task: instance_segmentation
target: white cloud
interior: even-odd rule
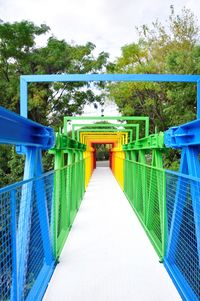
[[[104,50],[110,52],[112,58],[120,54],[120,47],[127,43],[133,42],[137,37],[135,27],[145,23],[149,23],[158,18],[163,21],[167,19],[170,5],[173,4],[178,12],[184,6],[192,9],[196,15],[200,14],[200,2],[193,0],[166,0],[164,1],[156,0],[92,0],[18,0],[0,0],[0,18],[6,21],[18,21],[24,19],[28,19],[33,21],[38,24],[45,23],[50,26],[52,31],[56,37],[70,41],[74,41],[78,43],[83,43],[90,41],[96,44],[98,52]]]

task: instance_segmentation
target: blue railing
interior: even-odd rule
[[[54,222],[53,207],[54,181],[55,172],[49,172],[38,178],[33,179],[17,183],[0,190],[0,292],[1,300],[40,300],[43,295],[54,269],[55,261],[53,254],[53,226]],[[31,214],[26,214],[28,209]],[[27,209],[27,203],[31,205]]]
[[[194,177],[168,171],[166,173],[166,195],[167,217],[167,233],[168,237],[167,242],[167,249],[164,261],[165,266],[184,300],[190,300],[195,301],[200,300],[200,213],[199,209],[200,203],[200,179]]]

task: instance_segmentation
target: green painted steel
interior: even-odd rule
[[[166,186],[165,171],[163,168],[163,160],[162,155],[165,150],[163,133],[154,134],[123,146],[126,155],[124,165],[124,192],[148,235],[161,260],[163,259],[166,249],[167,232],[166,227],[167,224],[166,219]]]
[[[163,167],[162,155],[165,149],[163,133],[153,134],[140,138],[140,124],[117,124],[113,123],[107,124],[102,123],[94,124],[72,124],[72,139],[60,131],[56,136],[56,146],[50,151],[55,157],[55,166],[56,174],[55,178],[54,197],[55,223],[54,221],[54,250],[56,258],[58,259],[79,207],[84,194],[85,186],[85,161],[83,154],[87,146],[79,142],[79,137],[82,132],[92,132],[90,133],[101,132],[106,136],[110,133],[124,132],[129,133],[129,143],[122,146],[125,153],[125,160],[121,157],[117,158],[123,161],[124,184],[124,192],[148,235],[161,260],[165,254],[166,246],[166,202],[165,173]],[[108,118],[85,118],[65,117],[65,125],[70,120],[132,120],[145,121],[145,135],[149,130],[149,119],[144,117],[138,118],[114,117]],[[132,130],[136,129],[136,140],[132,141]],[[80,128],[75,132],[76,126]]]
[[[76,132],[77,136],[76,137],[77,141],[80,141],[80,133],[83,132],[100,132],[105,133],[116,132],[120,132],[123,130],[113,129],[101,129],[85,128],[81,128],[83,129],[78,129]],[[133,134],[132,130],[128,129],[125,129],[122,131],[129,134],[129,141],[132,141],[133,139]]]
[[[54,239],[53,237],[54,245],[54,254],[56,259],[58,260],[62,250],[65,242],[70,230],[84,194],[85,187],[84,182],[84,164],[83,153],[86,148],[86,146],[64,135],[60,132],[56,134],[56,143],[54,147],[49,152],[54,155],[55,159],[54,170],[55,168],[54,187],[54,232]]]
[[[128,144],[123,145],[123,150],[142,150],[158,149],[164,149],[164,134],[163,132],[159,132],[161,133],[152,134],[147,137],[141,138],[138,140],[136,140]]]
[[[133,173],[133,177],[125,180],[126,182],[124,191],[130,203],[138,217],[153,245],[160,258],[163,259],[166,249],[166,207],[165,170],[130,160],[126,160],[126,168]]]
[[[124,129],[119,129],[121,127],[124,127],[125,129],[130,128],[136,129],[135,130],[135,135],[137,141],[139,138],[139,132],[140,128],[139,124],[119,124],[111,123],[107,124],[101,123],[97,123],[99,124],[73,124],[72,127],[72,138],[75,139],[75,127],[83,127],[83,128],[78,130],[84,130],[84,126],[85,127],[88,127],[94,130],[98,131],[98,128],[104,128],[105,133],[106,132],[110,130],[109,128],[112,127],[117,127],[119,132],[124,131]]]
[[[68,121],[81,120],[86,120],[90,121],[93,120],[93,121],[97,120],[106,121],[110,120],[123,121],[144,121],[145,125],[145,137],[149,136],[149,117],[139,116],[128,116],[106,117],[105,116],[99,117],[82,117],[84,116],[77,117],[68,116],[64,117],[64,133],[67,134],[68,128]],[[122,125],[123,127],[123,124]]]

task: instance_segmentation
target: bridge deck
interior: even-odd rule
[[[159,263],[158,258],[153,248],[133,211],[112,174],[109,168],[100,167],[95,170],[80,208],[60,258],[60,262],[57,266],[43,300],[48,301],[125,301],[169,301],[179,301],[181,299],[174,286],[163,265]]]

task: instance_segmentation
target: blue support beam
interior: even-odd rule
[[[196,82],[200,79],[200,75],[186,75],[164,74],[52,74],[50,75],[23,75],[21,76],[22,80],[24,80],[28,82],[73,82],[88,81],[86,82],[93,81],[124,81],[147,82]]]
[[[27,118],[28,116],[27,117],[28,107],[28,102],[26,101],[28,98],[28,87],[27,80],[22,76],[20,76],[20,103],[23,102],[23,105],[20,104],[20,115]]]
[[[0,108],[0,144],[25,145],[23,146],[39,147],[44,150],[50,149],[54,144],[54,131],[52,128],[48,127],[42,125],[27,119],[21,116],[7,110],[1,107]]]
[[[27,253],[28,247],[30,240],[30,234],[32,207],[32,201],[33,181],[23,185],[22,188],[19,215],[18,219],[17,238],[17,248],[18,252],[17,261],[17,268],[18,292],[19,296],[23,296],[23,291],[25,283],[26,276],[27,270],[27,259],[28,261]],[[33,179],[36,175],[36,171],[38,156],[38,152],[37,148],[28,147],[26,151],[26,157],[24,173],[24,179]]]
[[[169,128],[165,133],[164,136],[164,142],[166,147],[171,148],[179,149],[188,146],[200,146],[200,120],[195,120],[179,126]]]

